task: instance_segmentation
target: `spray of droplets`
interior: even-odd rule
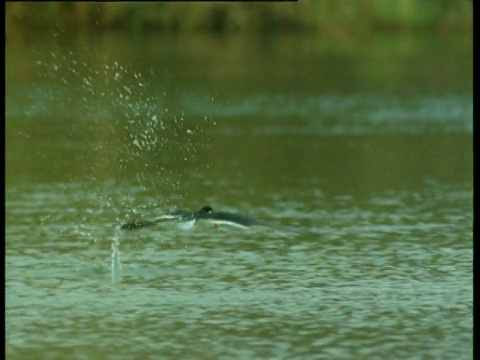
[[[44,107],[40,110],[51,114],[56,112],[64,115],[65,121],[80,122],[90,130],[91,136],[95,137],[94,146],[85,150],[85,160],[89,159],[86,171],[94,182],[99,173],[119,184],[127,184],[128,188],[164,194],[163,199],[168,201],[169,194],[178,197],[182,192],[182,177],[198,150],[205,144],[204,129],[209,122],[207,117],[195,121],[188,119],[180,109],[170,110],[166,98],[168,94],[155,88],[155,74],[150,73],[148,78],[132,67],[107,58],[99,59],[94,53],[89,57],[79,57],[72,51],[51,53],[45,59],[37,61],[38,73],[41,79],[46,80],[36,89],[42,93]],[[43,84],[54,84],[47,87]]]

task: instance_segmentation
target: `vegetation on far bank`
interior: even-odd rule
[[[297,2],[172,2],[46,2],[42,3],[26,2],[6,2],[6,34],[7,38],[32,32],[46,31],[50,29],[60,29],[66,32],[86,33],[110,30],[119,30],[133,32],[153,31],[183,33],[199,32],[216,33],[250,32],[255,33],[286,32],[325,32],[346,34],[356,32],[368,33],[379,31],[413,31],[421,29],[428,29],[440,33],[456,31],[471,32],[473,21],[472,0],[345,0],[331,1],[301,0]]]

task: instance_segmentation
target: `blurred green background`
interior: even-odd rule
[[[245,2],[232,3],[222,2],[187,2],[183,3],[171,2],[140,3],[134,2],[56,2],[42,3],[22,2],[6,4],[6,34],[8,39],[21,33],[27,37],[30,32],[59,27],[82,34],[99,31],[118,30],[137,32],[156,30],[160,31],[186,33],[203,31],[219,33],[246,32],[262,33],[274,31],[326,32],[341,36],[360,33],[368,34],[378,31],[418,31],[428,29],[439,33],[455,31],[470,32],[473,24],[472,2],[461,0],[382,0],[372,1],[368,0],[310,1],[303,0],[298,2],[265,3]]]

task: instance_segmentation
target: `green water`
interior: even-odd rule
[[[288,36],[264,38],[234,37],[135,37],[111,34],[96,38],[67,41],[60,36],[44,36],[24,42],[7,42],[6,65],[6,354],[9,359],[37,358],[254,359],[410,358],[463,359],[472,358],[472,289],[473,155],[472,38],[405,34],[358,39]],[[272,228],[239,229],[198,224],[190,231],[167,225],[128,233],[120,231],[114,225],[137,219],[150,219],[173,209],[197,209],[207,203],[219,210],[236,211],[272,224]]]

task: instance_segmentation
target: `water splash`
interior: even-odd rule
[[[120,281],[121,277],[121,262],[119,244],[119,239],[118,228],[114,231],[116,232],[114,238],[113,236],[112,245],[111,270],[111,280],[112,284],[114,284]]]
[[[124,65],[107,57],[99,58],[96,54],[80,55],[73,51],[63,51],[57,53],[53,52],[36,62],[40,82],[30,92],[31,105],[28,110],[29,116],[44,116],[54,121],[58,119],[71,122],[73,127],[80,122],[87,131],[86,138],[95,145],[84,149],[82,161],[88,164],[85,174],[92,183],[98,183],[100,178],[114,179],[116,183],[128,183],[129,187],[157,193],[168,203],[169,194],[185,196],[182,182],[184,174],[197,153],[206,143],[204,128],[211,122],[207,117],[188,118],[183,111],[170,104],[167,93],[159,90],[154,72],[147,77],[131,65]],[[74,129],[65,137],[76,137],[78,132]]]

